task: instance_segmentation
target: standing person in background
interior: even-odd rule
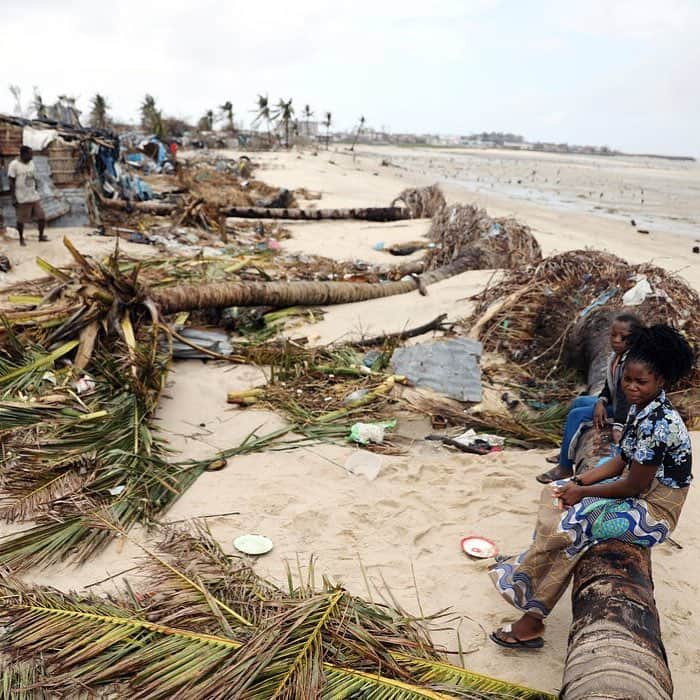
[[[20,149],[19,158],[12,161],[8,169],[8,174],[12,201],[15,207],[17,219],[17,228],[21,246],[25,246],[24,235],[24,225],[35,219],[38,227],[39,241],[45,242],[49,239],[44,235],[45,223],[45,215],[40,203],[40,198],[38,193],[36,172],[32,149],[23,145]]]

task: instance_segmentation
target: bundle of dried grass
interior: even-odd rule
[[[402,202],[409,209],[411,218],[431,218],[447,205],[443,194],[438,185],[436,184],[430,186],[418,188],[409,188],[405,189],[392,201],[391,206],[396,206],[398,202]]]
[[[471,337],[480,339],[487,350],[500,352],[540,376],[550,375],[563,364],[578,366],[586,353],[582,340],[591,335],[590,330],[594,325],[608,324],[613,314],[626,310],[635,313],[647,323],[667,323],[684,331],[693,344],[700,335],[700,297],[686,282],[666,270],[647,264],[633,266],[613,254],[592,250],[575,250],[548,258],[534,268],[523,267],[509,272],[503,280],[475,297],[480,302],[474,314],[461,324]],[[653,291],[641,304],[628,308],[623,305],[623,294],[637,283],[642,276],[646,277]],[[691,384],[698,383],[700,372],[697,368]]]
[[[236,207],[255,207],[260,200],[264,200],[278,193],[280,189],[258,180],[252,179],[241,181],[233,174],[221,171],[216,168],[206,164],[199,164],[195,166],[182,165],[178,173],[179,182],[182,188],[188,192],[190,202],[198,200],[206,204],[207,211],[215,212]],[[288,202],[288,206],[295,207],[296,202],[293,197]]]
[[[453,205],[449,207],[444,207],[433,216],[432,224],[427,236],[437,245],[426,255],[426,269],[433,269],[460,258],[467,258],[472,260],[471,269],[512,268],[526,264],[535,264],[542,260],[541,248],[527,226],[513,219],[502,218],[496,219],[489,216],[485,210],[471,205]]]

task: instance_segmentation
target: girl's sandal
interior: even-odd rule
[[[500,646],[511,649],[538,649],[544,647],[544,640],[541,636],[527,640],[520,640],[512,633],[512,625],[508,624],[492,632],[489,637],[492,641]],[[509,641],[498,634],[510,637],[515,641]]]

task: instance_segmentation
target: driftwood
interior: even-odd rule
[[[573,621],[569,636],[561,695],[562,700],[581,700],[593,698],[600,700],[626,699],[633,700],[672,700],[673,685],[661,636],[658,613],[654,602],[650,550],[613,539],[593,547],[581,558],[574,572],[572,595]],[[610,431],[602,432],[591,428],[580,438],[575,455],[577,473],[591,469],[610,449]],[[590,367],[601,366],[602,357],[608,354],[607,343],[603,341],[609,330],[609,322],[590,325],[587,341],[582,348]]]
[[[401,341],[422,335],[431,331],[443,329],[443,324],[447,317],[447,313],[443,313],[427,323],[417,327],[396,333],[385,334],[372,337],[361,340],[357,344],[365,347],[377,345],[381,345],[390,340],[397,340]]]
[[[405,207],[390,207],[349,208],[333,209],[268,208],[260,207],[235,207],[228,209],[223,212],[225,216],[241,218],[271,219],[308,220],[352,219],[383,222],[411,219],[410,211]]]

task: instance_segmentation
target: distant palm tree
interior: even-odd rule
[[[310,136],[310,119],[314,114],[310,107],[310,105],[306,104],[303,111],[303,116],[305,120],[306,130],[306,135],[308,139]]]
[[[141,120],[142,125],[159,139],[164,138],[166,129],[164,124],[161,110],[157,108],[154,97],[150,94],[146,94],[140,108]]]
[[[332,115],[330,111],[325,113],[325,118],[323,124],[326,129],[326,150],[330,149],[329,148],[330,131],[330,127],[332,122]]]
[[[100,93],[96,93],[91,100],[91,110],[89,116],[89,125],[95,128],[104,129],[108,127],[109,121],[108,113],[109,105],[106,99]]]
[[[47,105],[44,103],[42,98],[37,87],[34,87],[34,95],[32,103],[32,106],[35,112],[36,118],[43,119],[47,117]]]
[[[364,126],[365,122],[365,117],[361,115],[359,122],[353,142],[352,146],[351,146],[350,150],[353,151],[358,140],[360,134]]]
[[[289,126],[294,114],[294,110],[292,106],[292,100],[291,98],[287,101],[280,99],[278,105],[278,116],[283,124],[285,136],[285,147],[289,149]]]
[[[233,105],[230,101],[226,101],[220,108],[222,115],[227,121],[228,128],[231,133],[235,133],[234,116]]]
[[[268,95],[258,95],[257,106],[257,114],[253,122],[253,126],[257,126],[263,121],[266,123],[268,135],[269,146],[272,147],[271,124],[277,115],[273,113],[270,107]]]

